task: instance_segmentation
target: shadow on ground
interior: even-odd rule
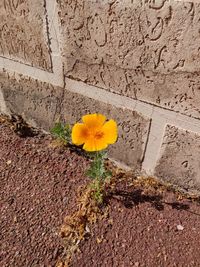
[[[107,200],[108,202],[110,198],[115,199],[123,204],[125,207],[130,209],[138,205],[146,202],[150,203],[152,207],[159,211],[163,211],[166,205],[171,206],[172,209],[175,209],[179,211],[183,210],[197,215],[200,216],[200,214],[195,213],[190,210],[190,205],[176,201],[172,202],[167,202],[163,200],[163,196],[162,195],[150,194],[144,194],[144,191],[141,189],[135,189],[129,192],[124,190],[116,190],[109,195]]]

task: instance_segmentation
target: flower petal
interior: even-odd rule
[[[89,152],[97,151],[96,150],[95,140],[93,138],[89,138],[85,143],[83,147],[83,149]]]
[[[76,145],[81,145],[86,142],[86,141],[89,137],[88,129],[87,128],[84,124],[80,123],[77,123],[73,126],[72,131],[72,143],[74,143]]]
[[[90,152],[99,151],[104,149],[107,148],[108,144],[106,143],[105,139],[101,139],[97,140],[93,139],[88,139],[85,143],[83,147],[83,149]]]
[[[108,144],[106,138],[103,137],[103,138],[96,140],[95,141],[95,147],[96,147],[95,151],[99,151],[107,148]]]
[[[102,130],[104,133],[104,137],[107,143],[108,144],[112,144],[116,142],[118,135],[118,131],[116,122],[114,120],[110,120],[104,124],[102,128]]]
[[[101,114],[98,114],[94,113],[96,114],[92,114],[84,115],[82,118],[82,120],[87,127],[92,128],[101,127],[104,123],[106,121],[106,117],[105,116]]]

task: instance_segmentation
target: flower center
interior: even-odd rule
[[[104,133],[101,131],[97,131],[94,136],[96,140],[97,139],[101,139],[103,137]]]

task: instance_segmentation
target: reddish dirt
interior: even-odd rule
[[[0,201],[1,207],[1,248],[0,267],[19,267],[54,266],[58,256],[62,254],[62,243],[58,234],[61,225],[65,216],[75,209],[76,191],[80,185],[86,182],[84,172],[87,166],[87,161],[81,156],[74,152],[58,148],[54,149],[50,147],[51,137],[43,135],[23,138],[16,135],[5,124],[0,124],[0,169],[1,197]],[[121,182],[116,185],[115,192],[108,198],[109,212],[109,217],[90,227],[91,235],[84,241],[80,243],[80,251],[75,254],[72,261],[72,266],[97,267],[120,267],[124,266],[159,267],[195,267],[200,266],[200,203],[185,199],[177,200],[176,195],[167,191],[159,195],[150,191],[145,192],[140,188],[133,188],[126,182]]]
[[[0,124],[0,185],[1,223],[0,227],[1,237],[1,244],[0,267],[11,267],[54,266],[57,258],[62,251],[61,241],[58,235],[59,230],[65,216],[75,206],[75,196],[76,188],[86,180],[83,175],[87,163],[85,159],[75,153],[68,150],[54,149],[48,147],[52,139],[48,136],[41,135],[33,137],[22,138],[13,133],[8,127]]]
[[[127,186],[127,182],[119,182],[114,193],[110,198],[109,203],[109,218],[96,224],[91,230],[91,237],[80,245],[80,252],[76,253],[73,259],[72,266],[75,267],[79,266],[105,267],[109,266],[116,267],[127,267],[131,266],[148,267],[200,267],[200,204],[196,201],[190,201],[186,199],[181,200],[177,200],[178,196],[171,192],[167,192],[159,193],[153,190],[144,190],[140,187]]]

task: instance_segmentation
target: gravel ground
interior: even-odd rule
[[[65,216],[75,209],[76,201],[76,191],[78,187],[86,182],[84,173],[88,163],[83,157],[72,151],[50,147],[51,137],[43,135],[23,138],[18,136],[5,124],[0,124],[0,189],[1,219],[0,232],[1,244],[0,267],[11,267],[54,266],[58,257],[62,252],[62,243],[58,234],[61,225]],[[91,234],[85,241],[80,243],[80,250],[73,256],[72,267],[82,266],[87,267],[126,267],[132,266],[143,267],[166,267],[170,266],[196,267],[200,266],[200,203],[185,199],[178,200],[174,193],[166,191],[161,194],[143,191],[143,188],[136,188],[124,181],[116,184],[115,192],[108,199],[109,213],[108,218],[101,220],[90,228]]]
[[[90,239],[80,245],[80,252],[74,256],[72,267],[82,266],[105,267],[109,266],[116,267],[125,267],[129,266],[146,267],[200,267],[200,204],[184,199],[180,201],[177,198],[172,192],[166,192],[156,196],[155,193],[144,193],[142,189],[129,189],[122,183],[119,190],[111,197],[109,205],[109,217],[95,225],[91,231],[92,235]]]
[[[61,241],[58,235],[59,230],[65,216],[72,209],[75,204],[75,196],[76,188],[85,181],[83,174],[86,167],[86,160],[82,157],[68,150],[55,149],[48,147],[51,141],[50,137],[41,135],[34,137],[22,138],[13,133],[8,127],[0,124],[0,181],[1,185],[0,189],[1,219],[0,232],[1,230],[1,244],[0,267],[7,267],[55,266],[56,259],[62,251]]]

